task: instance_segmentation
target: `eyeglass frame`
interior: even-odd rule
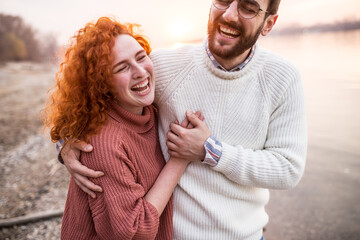
[[[252,19],[256,17],[260,12],[261,11],[262,11],[267,14],[271,14],[270,15],[273,13],[264,10],[260,8],[260,6],[258,2],[254,1],[259,7],[259,10],[258,11],[253,17],[247,18],[241,15],[239,11],[240,8],[238,4],[238,6],[237,11],[239,15],[240,16],[245,19]],[[237,0],[232,0],[232,1],[226,8],[222,9],[219,8],[215,6],[215,2],[218,0],[212,0],[212,5],[217,9],[221,11],[224,11],[228,9],[232,3],[233,2]],[[238,0],[237,1],[241,2],[243,1],[247,1],[245,0]]]

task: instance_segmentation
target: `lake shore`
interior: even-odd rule
[[[338,35],[304,36],[298,39],[274,37],[271,41],[261,41],[262,45],[282,54],[294,62],[299,68],[304,80],[309,130],[309,143],[307,163],[304,175],[298,186],[292,190],[284,191],[271,190],[270,201],[266,208],[270,218],[264,234],[266,240],[291,239],[295,240],[320,239],[345,240],[360,239],[360,206],[358,202],[360,195],[359,185],[360,181],[360,70],[351,65],[360,58],[360,30],[352,34]],[[38,113],[44,105],[47,91],[54,83],[54,78],[57,67],[52,65],[29,63],[11,63],[0,66],[0,124],[0,185],[0,220],[43,211],[63,209],[65,202],[69,176],[65,168],[57,162],[55,147],[42,132]],[[61,218],[54,218],[46,221],[0,229],[0,239],[60,239]],[[284,48],[284,42],[289,44]],[[343,62],[338,60],[347,59]]]

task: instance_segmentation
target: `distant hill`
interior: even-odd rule
[[[286,27],[281,29],[277,29],[272,32],[273,35],[291,35],[295,34],[312,33],[326,32],[343,31],[349,31],[353,30],[360,29],[360,20],[357,20],[353,21],[349,21],[337,22],[329,24],[318,24],[308,27],[300,26],[296,26]]]

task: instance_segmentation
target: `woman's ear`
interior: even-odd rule
[[[273,15],[268,16],[266,20],[265,21],[264,27],[263,28],[261,32],[262,36],[265,36],[271,31],[277,20],[278,16],[277,14]]]

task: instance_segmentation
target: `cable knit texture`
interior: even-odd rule
[[[166,134],[169,128],[169,123],[176,119],[181,122],[184,118],[187,108],[193,111],[200,110],[205,117],[205,121],[214,137],[223,144],[223,152],[218,165],[213,168],[200,163],[190,164],[181,179],[174,193],[174,239],[180,240],[193,239],[234,239],[259,240],[262,235],[262,229],[269,220],[264,208],[269,199],[269,189],[288,189],[293,187],[299,182],[304,170],[307,144],[306,118],[303,88],[299,72],[293,65],[283,58],[257,46],[253,58],[240,72],[225,72],[217,69],[206,54],[204,44],[200,45],[189,45],[173,50],[159,50],[152,53],[151,57],[154,63],[156,80],[156,103],[159,109],[159,132],[160,142],[165,158],[169,158],[166,145]]]
[[[172,198],[160,217],[155,207],[144,199],[145,195],[152,186],[165,163],[158,140],[156,119],[154,110],[152,106],[144,108],[144,112],[141,116],[131,113],[112,103],[108,121],[99,134],[90,139],[90,143],[95,147],[91,153],[82,153],[81,160],[84,165],[92,169],[103,171],[105,176],[91,180],[103,188],[103,193],[98,193],[96,199],[92,199],[75,184],[74,180],[70,179],[69,187],[62,225],[61,235],[63,239],[172,239]]]

